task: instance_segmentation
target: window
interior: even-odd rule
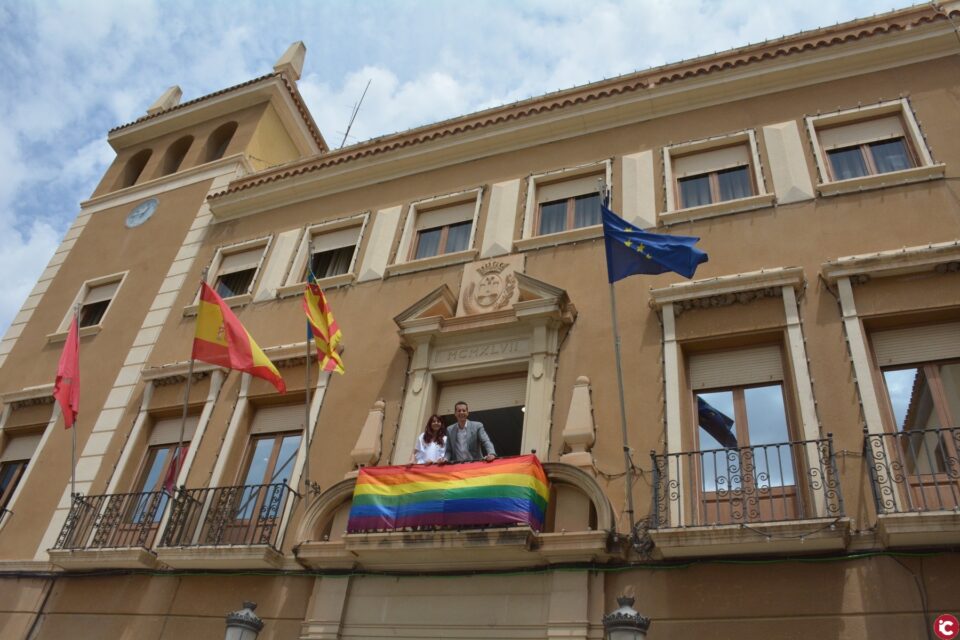
[[[290,485],[299,452],[305,418],[303,405],[283,405],[258,408],[251,424],[251,434],[238,482],[244,488],[234,518],[237,522],[259,521],[272,521],[279,516],[285,489],[281,485]]]
[[[521,454],[522,439],[525,413],[526,375],[448,384],[441,386],[437,402],[437,414],[441,416],[445,424],[449,425],[455,423],[454,408],[456,403],[460,401],[467,402],[470,414],[468,419],[483,423],[486,431],[494,445],[498,456],[508,456]]]
[[[556,182],[537,185],[537,215],[536,232],[538,236],[597,225],[601,223],[599,186],[604,182],[603,174],[593,174],[582,177]]]
[[[908,488],[907,500],[915,507],[952,509],[960,507],[960,476],[957,472],[956,462],[960,445],[960,329],[960,322],[875,332],[872,337],[877,360],[880,365],[888,402],[888,430],[893,434],[887,453],[902,472]]]
[[[112,282],[112,283],[89,287],[80,308],[79,321],[80,328],[99,325],[103,318],[120,285],[120,281]]]
[[[193,136],[184,136],[179,139],[170,145],[164,157],[162,175],[167,175],[175,172],[179,169],[182,162],[194,140]]]
[[[770,205],[774,196],[766,194],[759,168],[759,154],[753,130],[726,136],[672,146],[664,149],[664,161],[666,185],[667,212],[702,207],[722,208],[721,214],[741,210],[747,205],[751,208]],[[721,205],[721,203],[737,203],[734,205]]]
[[[223,250],[219,257],[219,264],[216,270],[217,275],[213,287],[220,297],[226,298],[248,294],[250,292],[265,251],[265,246],[261,245],[253,248],[242,248],[234,250]]]
[[[301,282],[307,280],[307,275],[310,271],[319,279],[332,277],[348,273],[351,269],[359,238],[360,230],[359,226],[321,233],[311,233],[310,238],[308,267],[302,274]]]
[[[236,122],[229,122],[220,126],[212,133],[208,139],[204,156],[204,162],[210,162],[222,158],[225,154],[228,147],[236,131],[238,126]]]
[[[152,154],[152,150],[148,149],[144,149],[137,153],[128,160],[117,182],[116,188],[123,188],[132,186],[137,182]]]
[[[416,235],[412,251],[411,259],[415,260],[463,251],[469,248],[476,206],[476,201],[472,200],[429,210],[413,210],[416,217]]]
[[[784,393],[780,346],[760,346],[731,351],[693,354],[688,358],[696,429],[693,473],[699,473],[698,521],[703,524],[792,519],[798,512],[795,461],[798,455],[791,437],[790,420]]]
[[[0,457],[0,512],[6,509],[24,473],[40,442],[43,433],[33,432],[19,435],[11,435]]]
[[[138,523],[149,522],[158,524],[162,517],[169,497],[165,492],[174,487],[177,479],[175,476],[183,466],[184,460],[195,432],[199,420],[199,416],[188,416],[183,426],[183,446],[176,455],[180,443],[181,423],[180,417],[157,420],[150,433],[147,452],[136,479],[133,494],[129,507],[128,521]],[[179,465],[173,465],[179,459]]]
[[[833,187],[828,183],[856,182],[845,186],[849,189],[864,186],[884,186],[884,174],[901,173],[897,178],[897,184],[943,176],[943,165],[935,165],[907,101],[897,100],[866,108],[852,109],[831,114],[806,118],[821,181],[820,191],[824,196],[843,192],[844,184]]]

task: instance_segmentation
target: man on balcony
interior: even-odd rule
[[[496,458],[495,449],[482,423],[468,420],[469,410],[466,402],[460,401],[455,404],[455,415],[457,422],[447,427],[447,447],[446,458],[448,463],[468,462],[482,459],[488,462]]]

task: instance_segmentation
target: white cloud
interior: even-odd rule
[[[758,4],[750,0],[600,0],[588,5],[579,0],[494,1],[463,3],[428,1],[342,3],[288,2],[276,6],[246,0],[214,0],[201,4],[147,0],[69,0],[29,3],[0,0],[0,173],[0,267],[17,264],[16,278],[0,280],[0,334],[4,330],[76,213],[78,202],[88,196],[114,155],[104,140],[108,129],[136,118],[171,84],[182,86],[185,101],[268,72],[289,43],[303,39],[309,50],[301,90],[329,144],[338,146],[353,108],[369,78],[373,81],[350,136],[350,143],[590,81],[888,9],[881,0],[824,1],[790,0]]]

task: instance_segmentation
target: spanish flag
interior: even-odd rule
[[[342,335],[323,292],[317,284],[314,276],[311,272],[308,278],[308,283],[304,293],[303,305],[308,321],[308,333],[312,334],[317,348],[321,371],[344,373],[343,363],[337,349],[342,339]]]
[[[231,310],[207,283],[203,282],[201,288],[200,301],[192,353],[194,359],[241,371],[266,380],[273,384],[281,394],[286,392],[285,384],[277,369],[255,342]]]

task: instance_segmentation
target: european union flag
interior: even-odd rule
[[[609,210],[606,205],[601,205],[609,283],[612,283],[634,274],[657,274],[671,271],[692,279],[698,265],[708,260],[708,255],[694,246],[700,238],[687,236],[656,234],[639,230]]]
[[[705,401],[702,397],[698,396],[698,420],[699,426],[703,429],[725,448],[737,448],[737,443],[736,436],[733,430],[734,424],[734,420],[721,412]]]

